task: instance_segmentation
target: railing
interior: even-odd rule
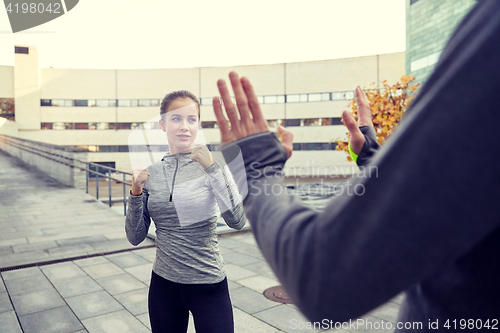
[[[77,169],[85,172],[85,183],[86,193],[89,193],[89,174],[96,174],[96,199],[99,200],[99,179],[100,177],[108,179],[109,197],[108,199],[110,208],[112,205],[112,200],[111,181],[123,184],[123,199],[124,215],[126,215],[126,186],[132,186],[132,183],[126,181],[126,175],[132,176],[131,173],[125,172],[109,167],[75,158],[52,152],[47,150],[61,150],[67,153],[82,153],[88,151],[78,148],[64,147],[28,140],[16,138],[4,135],[0,135],[0,142],[1,142],[17,149],[33,154],[69,167],[71,169]],[[111,177],[112,172],[124,175],[123,176],[123,180]],[[106,174],[98,172],[100,168],[107,170]],[[45,150],[32,147],[36,145],[43,147]],[[90,169],[90,165],[96,167],[96,171]],[[73,179],[73,186],[75,187],[75,182]],[[81,166],[76,165],[80,163]]]

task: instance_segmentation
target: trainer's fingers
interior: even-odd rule
[[[350,112],[344,111],[342,114],[342,120],[347,128],[350,134],[351,138],[351,148],[355,154],[359,154],[363,146],[365,139],[363,134],[360,130],[354,118]]]
[[[229,73],[229,77],[235,97],[236,102],[240,116],[240,117],[243,122],[247,122],[251,120],[250,111],[248,104],[247,97],[241,83],[237,73],[233,71]]]
[[[229,130],[228,121],[225,117],[223,113],[221,104],[220,103],[220,99],[217,97],[213,97],[212,103],[216,119],[221,135],[221,140],[223,140],[228,137],[229,133]]]
[[[269,129],[267,121],[264,117],[260,108],[259,104],[258,99],[250,82],[248,78],[244,77],[240,79],[247,98],[250,111],[252,115],[253,120],[257,128],[260,132],[269,131]]]
[[[288,157],[289,159],[292,154],[293,150],[293,133],[285,129],[281,126],[278,126],[277,131],[278,136],[281,142],[287,153],[287,159]]]
[[[239,120],[238,116],[237,111],[230,97],[229,91],[226,84],[224,80],[221,79],[217,81],[217,83],[219,92],[223,101],[225,110],[230,122],[231,122],[231,128],[237,131],[238,131],[239,127]]]
[[[358,126],[373,126],[371,111],[369,103],[369,101],[365,92],[358,86],[355,91],[355,95],[356,103],[358,106],[358,111],[359,117],[358,122]]]

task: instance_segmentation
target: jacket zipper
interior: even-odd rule
[[[170,195],[169,202],[171,202],[172,201],[174,186],[175,179],[178,168],[179,158],[179,154],[176,154],[176,169],[175,169],[173,177],[171,190]]]

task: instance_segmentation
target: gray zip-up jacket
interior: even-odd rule
[[[140,196],[129,196],[125,230],[129,241],[136,246],[146,238],[152,218],[156,226],[156,242],[157,252],[153,272],[170,281],[189,284],[214,283],[222,281],[226,276],[222,258],[219,252],[216,229],[216,221],[220,214],[231,228],[240,229],[245,225],[246,219],[242,206],[241,199],[229,169],[217,161],[205,169],[198,163],[191,160],[191,153],[183,153],[170,155],[167,153],[162,160],[148,167],[150,175]]]

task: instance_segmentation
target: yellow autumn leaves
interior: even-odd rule
[[[374,125],[377,135],[378,144],[382,144],[397,126],[401,120],[411,102],[416,96],[416,91],[420,85],[410,83],[415,79],[410,76],[403,76],[400,81],[391,86],[385,81],[383,81],[383,89],[378,89],[374,88],[368,89],[364,89],[367,95],[369,102]],[[336,149],[345,151],[347,155],[347,159],[351,161],[347,147],[350,138],[347,132],[347,141],[340,140],[336,140],[337,145]],[[358,119],[357,106],[353,98],[348,105],[356,120]]]

